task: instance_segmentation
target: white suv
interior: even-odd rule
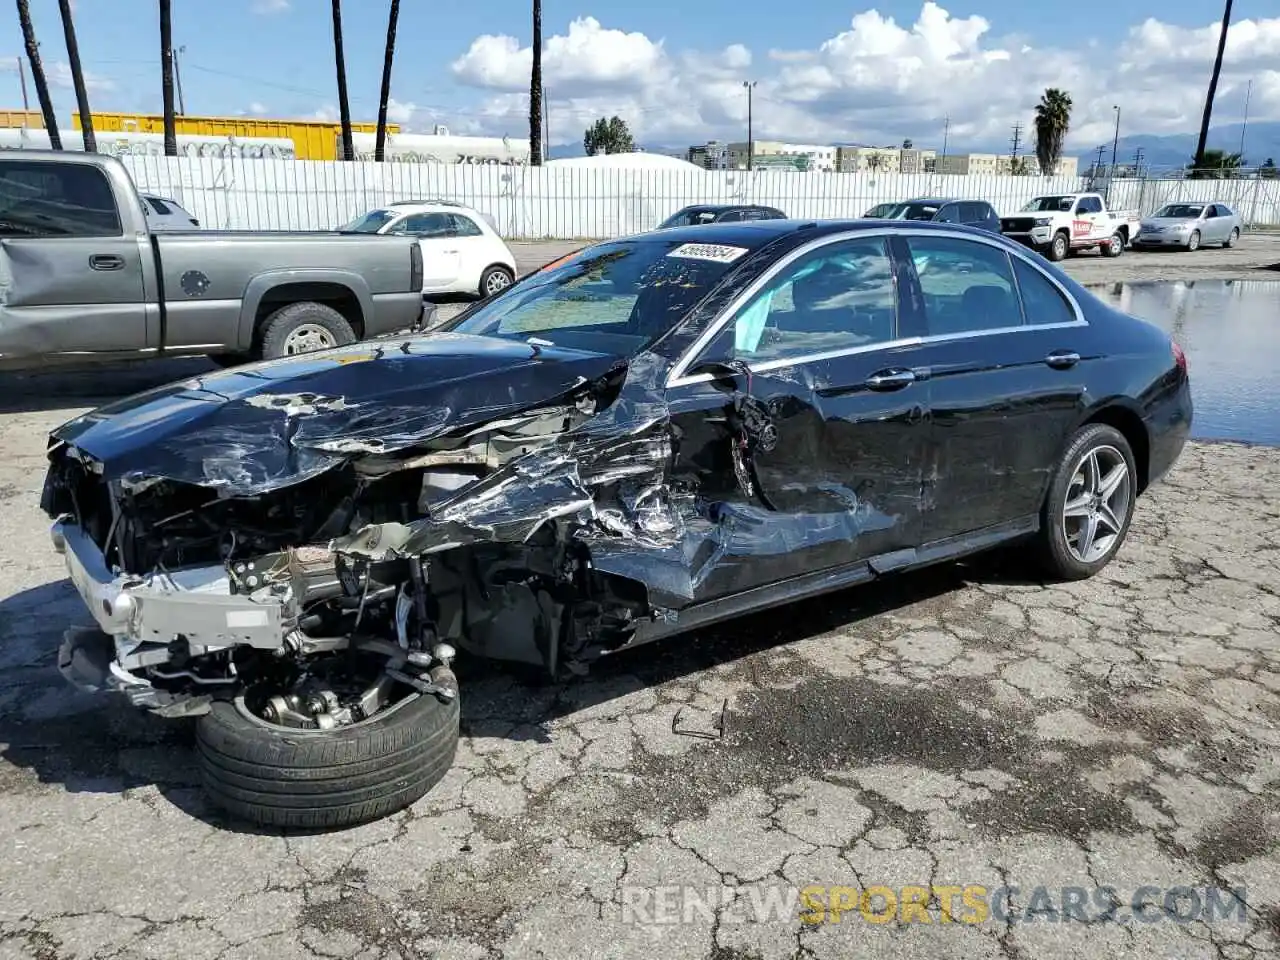
[[[473,208],[452,201],[433,200],[429,201],[400,201],[370,211],[341,227],[339,231],[415,236],[423,252],[423,295],[456,293],[477,294],[485,299],[503,290],[516,279],[516,265],[514,256],[494,227],[492,220]]]

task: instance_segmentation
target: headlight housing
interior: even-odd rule
[[[1034,221],[1034,226],[1039,227],[1046,227],[1052,225],[1052,218],[1043,217],[1045,218],[1036,218]]]

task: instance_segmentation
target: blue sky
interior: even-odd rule
[[[697,142],[699,133],[740,139],[746,109],[740,79],[755,78],[757,136],[874,142],[908,136],[923,142],[938,138],[943,115],[952,117],[954,138],[988,142],[1019,120],[1024,121],[1044,85],[1061,81],[1077,100],[1077,142],[1094,141],[1112,120],[1112,101],[1123,100],[1132,125],[1167,134],[1195,127],[1213,43],[1205,29],[1221,15],[1218,2],[1184,0],[1054,3],[1001,0],[942,0],[949,19],[926,43],[912,27],[923,16],[921,0],[810,0],[802,17],[788,4],[745,4],[738,0],[650,0],[643,4],[604,0],[544,0],[544,41],[565,44],[549,65],[552,140],[574,140],[591,116],[618,112],[650,141]],[[304,116],[331,113],[336,103],[328,0],[173,0],[175,45],[184,45],[182,76],[187,113]],[[508,0],[466,3],[403,1],[393,91],[398,116],[420,131],[439,121],[457,130],[527,136],[519,79],[530,35],[529,3]],[[158,29],[155,0],[74,0],[80,44],[95,109],[159,111]],[[1236,0],[1234,22],[1255,21],[1251,33],[1240,37],[1237,73],[1225,78],[1219,102],[1224,122],[1236,118],[1246,77],[1255,81],[1252,117],[1280,119],[1280,10],[1274,0]],[[344,21],[352,114],[357,119],[375,119],[386,11],[383,0],[347,0]],[[50,76],[65,83],[65,54],[55,0],[30,0]],[[12,9],[0,16],[0,54],[11,64],[23,47]],[[13,67],[0,75],[6,106],[21,106],[17,76]],[[69,86],[57,85],[59,118],[68,125],[73,102]],[[1136,38],[1133,31],[1150,16],[1160,27]],[[471,45],[484,34],[495,38],[477,51]],[[882,27],[892,17],[898,33]]]

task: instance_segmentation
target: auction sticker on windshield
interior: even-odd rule
[[[695,243],[686,243],[669,252],[667,257],[703,260],[721,263],[732,263],[748,252],[747,248],[715,244]]]

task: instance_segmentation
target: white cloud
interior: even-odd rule
[[[401,124],[409,124],[417,110],[417,104],[410,102],[403,102],[390,98],[388,102],[387,117],[389,122]]]
[[[1220,27],[1216,21],[1197,28],[1178,27],[1150,18],[1133,26],[1120,44],[1102,44],[1085,36],[1073,44],[1042,45],[1023,37],[1004,36],[990,20],[927,0],[912,23],[902,23],[871,8],[853,16],[847,29],[806,49],[767,50],[763,59],[738,42],[717,51],[671,50],[664,41],[581,17],[545,42],[543,64],[552,142],[571,140],[596,116],[619,114],[644,141],[697,142],[708,137],[745,139],[747,104],[743,80],[758,81],[753,93],[755,136],[795,140],[889,143],[910,137],[923,146],[940,139],[944,116],[951,119],[951,143],[1005,143],[1015,122],[1029,128],[1038,96],[1048,85],[1066,88],[1075,103],[1069,147],[1080,151],[1112,138],[1115,103],[1122,107],[1123,129],[1161,134],[1196,130]],[[489,91],[484,103],[468,113],[472,124],[486,132],[526,136],[531,49],[509,35],[483,35],[451,67],[460,83]],[[1280,120],[1280,16],[1276,17],[1232,23],[1215,116],[1218,123],[1238,120],[1246,82],[1253,79],[1250,118]]]
[[[267,15],[278,14],[286,12],[291,8],[290,0],[254,0],[251,6],[251,11],[256,14],[263,15]]]
[[[73,89],[73,83],[70,65],[62,60],[44,64],[47,81],[52,85],[68,89]],[[83,70],[86,92],[90,94],[114,91],[117,86],[111,78]]]
[[[264,115],[268,113],[269,109],[263,103],[256,101],[252,101],[248,107],[248,113],[256,115]]]

